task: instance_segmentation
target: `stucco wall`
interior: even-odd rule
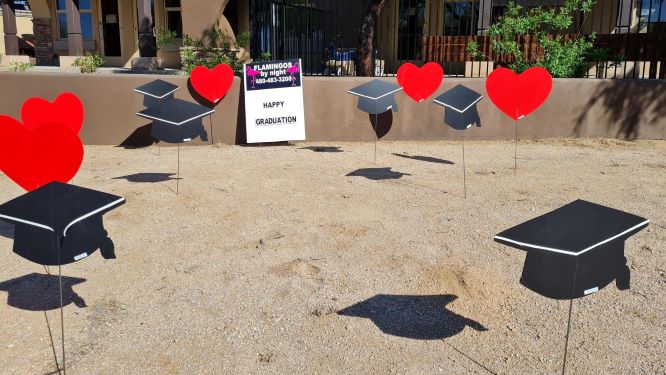
[[[22,15],[17,15],[16,18],[17,34],[20,38],[24,35],[33,35],[33,27],[31,17]],[[0,33],[2,33],[0,36],[0,54],[5,55],[5,50],[4,33],[1,32],[4,28],[4,25],[2,17],[2,13],[0,10]]]
[[[556,79],[549,100],[533,114],[520,121],[519,132],[521,138],[575,137],[632,137],[666,139],[666,81]],[[132,92],[134,88],[158,78],[177,84],[181,87],[176,96],[189,101],[194,101],[187,87],[187,77],[181,76],[56,74],[26,72],[22,73],[0,73],[0,113],[18,117],[22,103],[30,96],[40,96],[52,100],[62,91],[74,92],[82,98],[86,111],[86,120],[81,135],[86,144],[119,145],[130,138],[143,142],[146,138],[139,129],[149,132],[149,122],[134,114],[143,109],[142,96]],[[306,132],[309,141],[370,141],[374,139],[370,116],[356,109],[356,99],[346,91],[365,82],[369,78],[345,77],[306,77],[304,81]],[[400,111],[379,116],[380,128],[391,124],[391,129],[383,139],[394,140],[460,139],[460,133],[443,124],[444,109],[431,103],[432,98],[419,104],[399,92],[396,98]],[[244,121],[240,79],[237,78],[230,92],[217,107],[213,119],[213,137],[215,141],[231,144],[244,141]],[[466,139],[511,139],[514,135],[514,124],[485,97],[478,105],[482,126],[468,129],[465,134]],[[445,79],[438,93],[462,83],[485,95],[485,79]],[[205,118],[204,125],[208,132],[209,122]],[[203,144],[198,140],[191,144]]]

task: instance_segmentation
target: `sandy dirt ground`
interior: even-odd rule
[[[513,142],[466,142],[467,198],[463,198],[461,144],[454,142],[379,142],[377,164],[373,164],[373,143],[303,144],[267,147],[212,146],[180,148],[181,174],[179,195],[174,194],[177,148],[143,148],[87,147],[85,160],[74,184],[124,196],[128,203],[105,216],[105,226],[115,244],[117,259],[105,261],[98,252],[84,260],[62,268],[66,287],[64,312],[68,374],[560,374],[569,302],[545,299],[519,284],[525,253],[492,241],[496,233],[580,198],[650,218],[650,226],[627,241],[626,254],[632,273],[632,290],[620,292],[614,285],[574,302],[568,374],[666,374],[666,141],[624,141],[597,139],[521,142],[518,147],[518,170],[514,176]],[[49,327],[59,359],[60,319],[55,276],[11,252],[13,227],[1,224],[0,235],[0,374],[57,374]],[[0,176],[0,202],[19,196],[23,192],[5,176]]]

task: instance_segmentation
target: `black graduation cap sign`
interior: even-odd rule
[[[359,97],[358,104],[358,108],[363,111],[370,114],[378,114],[383,113],[391,109],[395,112],[399,110],[393,94],[403,89],[399,85],[381,80],[375,79],[348,91],[351,94]]]
[[[14,252],[23,257],[38,264],[50,266],[69,264],[87,257],[99,248],[107,245],[110,241],[104,228],[102,218],[103,214],[125,203],[124,198],[113,195],[59,182],[53,182],[0,205],[0,220],[15,224],[14,243]]]
[[[527,251],[521,282],[524,286],[546,297],[556,299],[575,299],[594,293],[615,280],[620,289],[628,289],[630,281],[629,269],[624,256],[624,240],[648,226],[649,221],[641,217],[582,200],[577,200],[560,208],[497,234],[494,240],[506,245]]]
[[[158,99],[162,99],[172,94],[176,91],[180,89],[180,87],[174,84],[158,79],[151,82],[138,87],[134,89],[135,92],[152,97]]]
[[[443,93],[434,99],[434,103],[445,107],[445,122],[455,129],[460,130],[465,130],[475,123],[480,125],[480,117],[476,105],[484,96],[462,85],[458,85],[453,88]]]
[[[216,110],[179,99],[174,99],[161,102],[160,104],[138,112],[137,115],[143,117],[154,120],[152,131],[153,137],[166,142],[173,143],[181,143],[191,140],[204,133],[203,124],[199,121],[194,121],[215,112]]]

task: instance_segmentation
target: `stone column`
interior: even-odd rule
[[[5,53],[7,55],[19,55],[19,48],[17,32],[14,2],[13,0],[0,0],[3,18],[4,31]]]
[[[151,0],[137,0],[138,30],[138,38],[140,57],[156,57],[157,53],[156,40],[152,30],[153,18],[151,8]]]
[[[81,32],[80,13],[78,7],[74,4],[73,0],[65,0],[66,4],[67,29],[68,37],[69,56],[83,56],[83,42]]]
[[[52,65],[54,56],[53,44],[52,23],[51,18],[32,18],[35,49],[35,56],[37,65]]]
[[[492,0],[479,0],[479,16],[477,24],[477,35],[485,35],[487,29],[490,25],[492,16]]]

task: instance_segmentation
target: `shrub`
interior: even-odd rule
[[[171,31],[164,29],[159,28],[157,33],[156,40],[156,45],[158,49],[160,49],[165,46],[174,43],[175,40],[177,36],[177,32],[175,31]]]
[[[96,54],[88,54],[88,55],[76,58],[72,65],[79,68],[82,73],[95,73],[98,69],[100,67],[105,63],[102,57]]]
[[[596,0],[565,0],[561,7],[550,9],[536,8],[525,11],[513,2],[509,3],[506,13],[496,22],[488,28],[488,34],[492,40],[493,54],[509,56],[510,63],[500,63],[519,73],[533,66],[540,66],[545,68],[555,77],[565,78],[586,76],[589,62],[614,60],[612,66],[620,63],[621,56],[610,58],[605,50],[594,46],[596,34],[586,35],[581,35],[581,30],[577,30],[575,37],[569,40],[565,40],[562,35],[574,24],[574,14],[579,12],[587,16]],[[526,56],[529,51],[524,51],[519,41],[529,35],[537,40],[544,51],[543,57],[538,56],[534,57]],[[475,59],[483,56],[478,49],[478,43],[474,42],[468,45],[468,50]],[[586,22],[584,17],[581,27]]]
[[[243,62],[239,59],[238,54],[239,50],[238,44],[242,43],[249,43],[249,35],[246,33],[239,35],[239,43],[235,45],[224,32],[219,30],[213,29],[206,33],[206,42],[200,39],[194,39],[187,35],[183,36],[183,46],[180,51],[182,67],[189,75],[196,66],[205,66],[209,68],[213,68],[217,65],[223,63],[228,65],[234,70],[235,74],[241,76],[242,72]]]
[[[34,65],[30,63],[28,63],[15,61],[10,63],[10,68],[8,69],[12,72],[24,72],[29,69],[34,67]]]

